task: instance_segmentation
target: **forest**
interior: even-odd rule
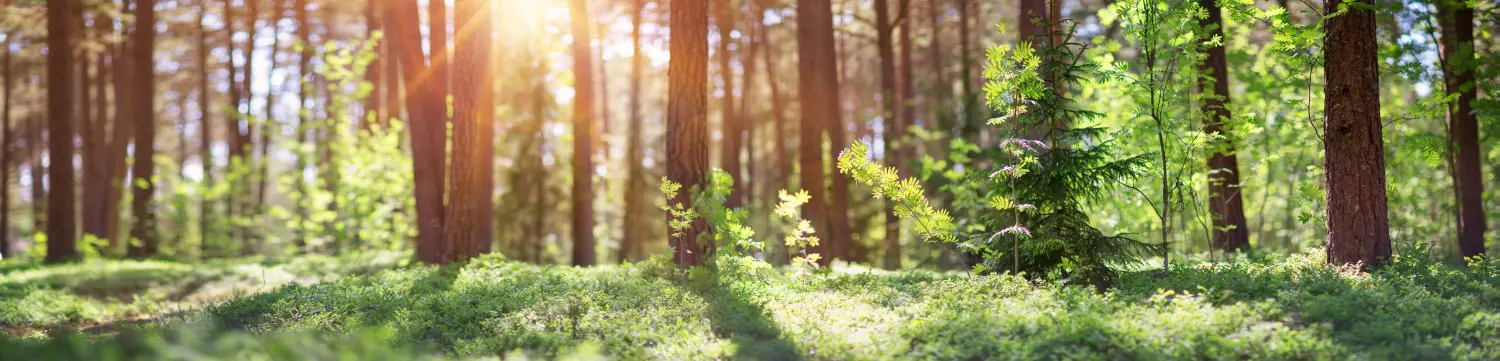
[[[1494,257],[1500,206],[1500,131],[1500,101],[1500,4],[1488,0],[0,0],[0,360],[1500,360],[1500,263]]]

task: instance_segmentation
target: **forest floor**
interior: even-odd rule
[[[61,266],[0,264],[0,330],[0,359],[95,359],[121,353],[145,358],[242,359],[256,354],[272,359],[591,359],[662,359],[841,360],[928,359],[1258,360],[1325,359],[1497,360],[1500,354],[1500,264],[1489,260],[1465,268],[1408,256],[1373,274],[1324,266],[1318,251],[1290,256],[1269,255],[1242,262],[1181,264],[1166,276],[1157,271],[1123,273],[1114,289],[1104,290],[1003,276],[973,276],[961,272],[883,271],[851,266],[823,272],[772,269],[758,263],[726,258],[713,267],[680,274],[664,260],[588,268],[517,263],[494,257],[443,267],[414,266],[401,254],[370,254],[338,258],[307,256],[281,262],[225,260],[201,265],[160,261],[103,261]]]

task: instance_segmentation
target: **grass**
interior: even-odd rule
[[[158,260],[97,260],[72,264],[45,266],[33,263],[9,262],[0,264],[0,330],[13,337],[54,328],[87,329],[124,321],[136,321],[174,314],[183,314],[208,305],[272,290],[291,283],[311,284],[352,274],[368,273],[391,268],[405,262],[406,255],[395,253],[373,253],[349,257],[306,256],[284,261],[258,260],[223,260],[192,264]]]
[[[680,274],[661,259],[632,265],[585,268],[523,264],[492,257],[444,268],[411,266],[375,272],[331,272],[344,277],[323,283],[290,282],[269,292],[244,295],[187,315],[103,337],[58,335],[0,342],[0,359],[9,354],[57,358],[91,358],[104,350],[156,360],[190,349],[203,359],[237,359],[249,354],[284,359],[542,358],[589,359],[603,354],[615,359],[877,360],[1030,359],[1105,360],[1400,360],[1500,360],[1500,278],[1492,261],[1461,267],[1405,256],[1380,272],[1366,274],[1325,266],[1317,251],[1291,256],[1272,256],[1236,263],[1181,265],[1165,277],[1154,271],[1123,273],[1117,288],[1098,293],[1093,288],[1029,282],[1017,277],[919,271],[891,272],[850,267],[822,274],[776,270],[746,260],[722,259],[716,268]],[[36,275],[14,280],[6,273],[6,282],[53,285],[51,290],[77,290],[73,283]]]

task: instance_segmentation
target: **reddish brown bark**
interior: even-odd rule
[[[903,91],[898,96],[897,87],[897,79],[894,49],[894,29],[897,25],[891,17],[888,0],[875,0],[877,29],[877,45],[880,61],[881,105],[881,121],[883,125],[883,153],[887,164],[900,164],[897,145],[902,127],[900,120],[898,98],[908,92]],[[883,241],[884,255],[882,266],[888,269],[896,269],[900,267],[900,245],[899,241],[901,221],[894,211],[895,202],[888,199],[885,211],[885,233]],[[904,36],[902,40],[903,51],[908,50],[909,34],[904,30],[908,27],[902,26]],[[905,0],[900,0],[901,14],[905,15],[909,3]]]
[[[1445,88],[1449,92],[1459,93],[1456,101],[1448,105],[1449,134],[1455,165],[1453,173],[1458,205],[1459,243],[1460,254],[1465,258],[1485,254],[1486,215],[1483,206],[1483,192],[1484,182],[1481,161],[1482,150],[1479,141],[1478,119],[1473,106],[1477,94],[1472,65],[1474,54],[1474,9],[1461,1],[1444,0],[1436,2],[1438,11],[1441,36],[1440,48],[1442,55]]]
[[[135,14],[137,25],[132,34],[131,51],[133,70],[136,76],[133,91],[138,92],[138,104],[134,106],[135,142],[132,172],[137,180],[132,186],[132,239],[127,248],[127,256],[134,258],[153,257],[157,252],[158,242],[156,231],[155,213],[151,203],[155,192],[154,170],[155,136],[156,129],[154,107],[156,78],[154,72],[153,56],[156,34],[153,27],[156,21],[155,0],[136,0]]]
[[[1210,215],[1213,223],[1212,242],[1215,248],[1226,251],[1236,251],[1248,246],[1249,231],[1245,217],[1240,185],[1239,169],[1234,142],[1227,138],[1215,140],[1215,150],[1208,160],[1208,182]],[[1209,118],[1205,120],[1205,134],[1226,136],[1223,125],[1231,116],[1229,108],[1229,81],[1225,48],[1222,44],[1206,49],[1207,54],[1201,66],[1206,75],[1199,84],[1199,92],[1207,95],[1203,101],[1202,111]],[[1221,10],[1213,0],[1200,0],[1199,4],[1207,13],[1207,17],[1200,19],[1200,26],[1208,30],[1204,38],[1223,38],[1223,28]]]
[[[75,11],[75,0],[54,0],[47,3],[47,59],[47,108],[49,140],[49,155],[48,180],[52,189],[48,197],[46,231],[48,241],[45,262],[73,261],[79,257],[75,249],[75,213],[73,152],[73,68],[73,21],[78,15]]]
[[[734,106],[734,79],[730,46],[734,41],[730,35],[735,29],[733,13],[738,10],[733,8],[732,0],[716,0],[717,9],[715,23],[718,35],[718,49],[715,54],[719,61],[718,70],[723,94],[720,111],[722,136],[719,165],[735,180],[736,186],[726,200],[725,205],[732,208],[743,204],[741,184],[743,180],[741,158],[743,131],[739,116]]]
[[[493,136],[490,64],[490,2],[483,0],[457,0],[455,4],[455,27],[465,30],[455,43],[454,56],[455,73],[453,79],[453,159],[450,189],[452,197],[445,215],[444,234],[447,247],[446,260],[461,260],[477,256],[486,249],[493,236],[491,217],[492,212],[493,182],[490,175],[493,171]]]
[[[642,133],[642,73],[644,69],[644,58],[641,45],[641,25],[645,4],[645,0],[633,0],[631,8],[632,31],[631,36],[633,49],[631,63],[629,102],[629,112],[626,156],[627,170],[627,185],[623,193],[624,205],[623,236],[621,240],[621,261],[638,261],[644,257],[642,227],[646,227],[641,220],[641,216],[645,211],[644,194],[648,191],[643,164],[644,155]]]
[[[433,83],[421,48],[422,40],[419,29],[418,8],[416,0],[391,0],[383,9],[390,31],[391,46],[400,62],[406,105],[409,115],[418,229],[417,242],[418,257],[425,263],[440,263],[445,250],[442,232],[444,214],[444,184],[446,169],[446,114],[443,92],[431,89]]]
[[[1325,165],[1326,169],[1328,238],[1326,248],[1328,262],[1332,264],[1360,263],[1367,269],[1380,267],[1391,257],[1391,251],[1387,207],[1384,152],[1379,111],[1379,74],[1377,58],[1376,22],[1374,11],[1351,8],[1346,14],[1327,19],[1325,40]],[[1330,0],[1324,6],[1328,13],[1335,13],[1344,0]]]
[[[825,265],[838,254],[836,246],[838,239],[829,236],[839,234],[837,227],[831,226],[834,215],[828,190],[825,185],[823,162],[822,139],[825,131],[833,133],[832,129],[838,129],[838,135],[834,140],[833,151],[841,149],[838,143],[842,135],[837,92],[837,68],[833,35],[832,11],[829,0],[797,0],[798,91],[801,102],[800,150],[801,172],[801,184],[811,197],[805,212],[806,216],[816,229],[815,236],[825,241],[808,251],[822,255],[819,260]]]
[[[591,62],[592,58],[589,31],[590,20],[584,0],[570,0],[573,43],[575,97],[573,106],[574,136],[572,203],[572,234],[573,238],[572,261],[574,265],[584,266],[593,265],[596,261],[595,253],[593,195],[593,157],[594,122],[592,118],[594,113],[594,100]]]
[[[669,51],[671,55],[668,68],[667,163],[668,178],[684,187],[670,202],[689,207],[693,204],[692,188],[702,189],[706,184],[708,171],[707,102],[708,12],[707,1],[675,1],[671,5]],[[712,241],[706,237],[706,224],[699,218],[679,237],[672,237],[670,242],[674,249],[674,262],[681,268],[698,265],[713,248]]]

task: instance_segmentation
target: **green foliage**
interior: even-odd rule
[[[1434,262],[1422,252],[1397,257],[1388,268],[1368,274],[1325,265],[1320,248],[1302,254],[1253,258],[1232,263],[1178,263],[1174,273],[1124,272],[1113,290],[1102,294],[1053,282],[1034,283],[1012,275],[977,275],[849,269],[792,276],[741,257],[719,257],[715,269],[699,268],[678,279],[665,257],[630,265],[584,268],[524,264],[490,256],[462,265],[404,268],[356,275],[316,285],[288,284],[266,293],[240,298],[197,314],[106,337],[55,335],[0,341],[0,357],[34,359],[103,359],[102,353],[121,352],[129,359],[158,359],[172,354],[212,359],[273,355],[301,359],[378,359],[506,357],[562,358],[595,352],[613,359],[896,360],[978,359],[1284,360],[1288,359],[1487,360],[1499,357],[1500,276],[1493,260],[1477,260],[1467,267]],[[26,279],[39,282],[39,275],[60,272],[38,267]]]
[[[325,45],[318,50],[318,58],[323,59],[317,72],[327,80],[328,112],[326,119],[313,118],[314,112],[303,110],[308,123],[298,125],[295,131],[309,136],[283,142],[298,158],[298,166],[280,176],[279,184],[292,204],[290,208],[280,205],[272,206],[267,214],[272,221],[284,225],[294,251],[313,251],[344,252],[375,249],[410,249],[409,240],[415,237],[411,158],[402,148],[403,122],[391,118],[384,127],[365,127],[362,121],[349,113],[349,105],[363,102],[370,94],[370,84],[364,82],[367,69],[375,54],[376,38],[347,46]],[[313,173],[306,167],[315,164]],[[304,84],[311,91],[312,83]]]
[[[924,191],[916,178],[901,179],[895,167],[885,167],[867,158],[869,147],[862,142],[855,142],[852,146],[841,153],[838,159],[837,166],[840,172],[849,176],[856,181],[871,187],[873,196],[877,199],[889,199],[893,201],[893,209],[898,217],[913,221],[917,226],[917,230],[924,239],[931,241],[953,242],[957,240],[954,234],[953,218],[944,210],[935,209],[925,198]]]
[[[780,202],[774,210],[775,214],[785,220],[793,223],[784,238],[784,243],[790,253],[795,254],[791,260],[792,265],[809,268],[818,268],[821,254],[810,253],[809,250],[818,246],[820,241],[818,237],[814,236],[815,230],[810,221],[800,217],[799,212],[800,207],[806,204],[812,198],[805,190],[801,190],[794,194],[790,194],[785,190],[779,190],[778,195]]]
[[[112,322],[125,319],[196,309],[211,303],[268,290],[293,282],[314,282],[339,278],[346,275],[370,273],[403,265],[409,257],[403,253],[387,252],[353,255],[335,258],[326,256],[306,256],[284,261],[262,260],[213,261],[192,263],[152,260],[141,261],[87,259],[81,263],[43,266],[15,261],[0,263],[0,328],[11,327],[26,328],[78,322]]]

